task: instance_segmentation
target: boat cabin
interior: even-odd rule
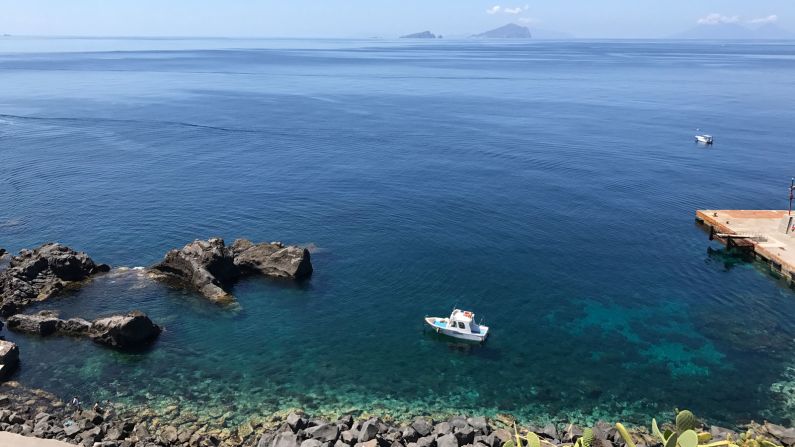
[[[474,322],[474,313],[457,309],[455,309],[449,318],[447,324],[447,328],[465,332],[477,333],[481,332],[479,325]]]

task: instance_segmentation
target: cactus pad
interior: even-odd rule
[[[594,434],[592,429],[591,428],[587,428],[583,431],[582,440],[582,446],[585,447],[591,447],[594,443]]]
[[[697,423],[697,421],[693,413],[688,410],[683,410],[678,413],[676,417],[676,425],[677,433],[682,434],[688,430],[695,430]]]

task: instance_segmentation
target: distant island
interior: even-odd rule
[[[510,23],[500,27],[483,33],[474,35],[473,37],[480,38],[495,38],[518,39],[528,39],[532,37],[530,30],[527,27],[512,23]]]
[[[420,32],[406,35],[400,37],[400,38],[413,39],[433,39],[442,38],[442,35],[436,35],[433,33],[429,31],[422,31],[424,32]]]

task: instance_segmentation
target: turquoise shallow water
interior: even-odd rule
[[[313,412],[368,411],[399,416],[419,412],[513,413],[523,419],[590,421],[599,418],[637,422],[681,406],[722,424],[765,418],[784,422],[795,416],[793,357],[795,295],[760,266],[726,257],[693,223],[696,208],[783,208],[790,176],[795,64],[793,43],[694,43],[641,41],[497,43],[450,41],[421,44],[384,41],[156,40],[0,39],[0,245],[13,251],[56,239],[115,266],[145,266],[192,239],[218,236],[314,245],[315,274],[308,283],[294,284],[254,278],[235,285],[239,307],[221,309],[193,295],[151,283],[134,270],[119,270],[45,306],[84,318],[141,308],[167,329],[148,353],[119,354],[81,340],[35,338],[5,333],[21,346],[23,365],[17,379],[58,393],[164,407],[175,403],[226,424],[297,405]],[[474,310],[492,329],[484,346],[459,344],[422,330],[423,315],[445,316],[454,305]],[[714,148],[697,146],[691,141],[697,127],[716,135]]]

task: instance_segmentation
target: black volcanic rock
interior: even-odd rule
[[[286,246],[278,242],[256,244],[244,239],[237,239],[231,247],[227,247],[221,238],[212,238],[208,240],[197,240],[181,248],[169,251],[163,260],[149,269],[150,273],[156,278],[192,288],[216,303],[229,303],[234,301],[234,297],[225,289],[240,277],[252,274],[261,274],[266,276],[299,280],[310,276],[313,270],[308,249],[295,246]]]
[[[42,311],[36,314],[17,314],[8,318],[7,322],[9,330],[43,336],[48,336],[58,331],[60,326],[63,321],[59,319],[57,313],[49,311]]]
[[[149,317],[143,313],[138,311],[134,311],[124,315],[118,315],[94,320],[91,324],[88,330],[89,337],[97,343],[115,348],[124,349],[133,349],[145,346],[154,340],[161,332],[161,328],[153,323]]]
[[[13,374],[19,365],[19,350],[16,344],[10,341],[0,340],[0,380],[5,380]]]
[[[91,322],[78,318],[63,320],[59,318],[57,313],[53,311],[42,311],[36,314],[18,314],[11,316],[8,320],[8,328],[13,331],[45,336],[54,334],[76,336],[85,336],[100,344],[119,349],[133,349],[145,347],[155,339],[161,333],[161,328],[154,324],[149,317],[137,310],[124,315],[116,315],[95,320]]]
[[[479,38],[493,38],[516,39],[528,39],[532,37],[530,30],[527,27],[511,23],[495,29],[479,34],[472,36]]]
[[[188,244],[182,248],[169,251],[163,261],[150,268],[153,272],[165,275],[165,279],[174,279],[181,283],[192,287],[211,300],[218,303],[233,302],[234,298],[222,286],[234,281],[239,275],[230,249],[225,246],[223,239],[217,238],[212,238],[208,240],[197,240]],[[156,274],[156,278],[164,278],[161,276]]]
[[[0,272],[0,314],[6,316],[14,314],[34,301],[41,301],[57,294],[66,288],[78,286],[80,282],[85,280],[98,273],[109,271],[109,266],[104,264],[97,264],[86,254],[82,252],[77,252],[66,246],[56,243],[47,243],[33,250],[22,250],[18,256],[12,257],[6,269]]]
[[[429,31],[422,31],[424,32],[415,33],[402,36],[401,37],[401,38],[408,39],[434,39],[439,38],[442,36],[438,36]]]

